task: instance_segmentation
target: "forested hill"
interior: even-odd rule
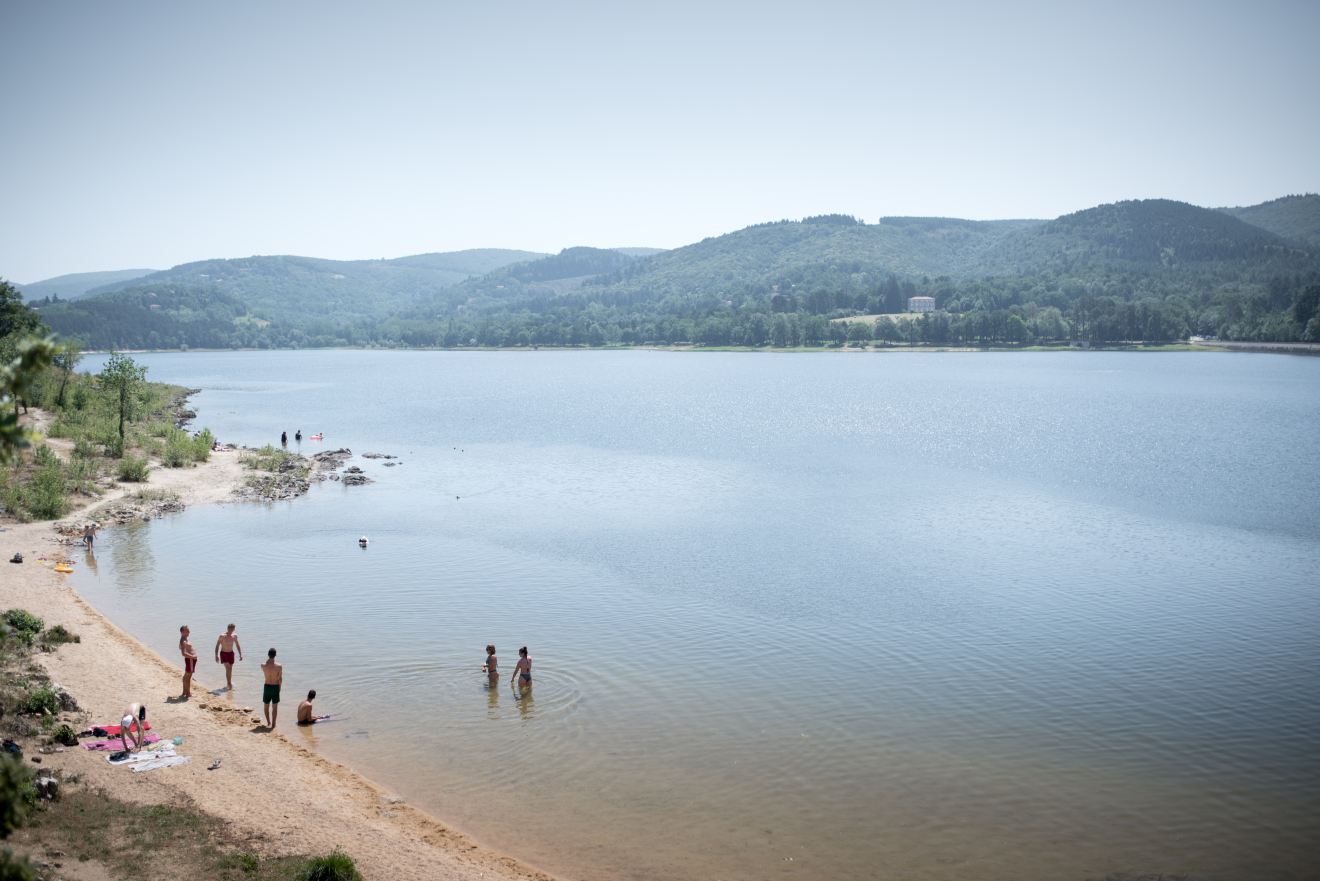
[[[1294,242],[1314,247],[1320,247],[1320,193],[1287,196],[1250,207],[1220,208],[1220,211]]]
[[[79,273],[65,275],[29,284],[14,284],[27,300],[42,299],[48,297],[55,297],[72,300],[103,291],[108,286],[128,286],[134,280],[155,272],[151,269],[130,269],[125,270]]]
[[[408,314],[422,316],[462,309],[480,300],[491,299],[501,300],[556,296],[578,287],[586,278],[622,267],[634,261],[635,257],[624,252],[628,250],[657,252],[653,249],[600,249],[589,247],[564,248],[559,254],[530,261],[514,263],[477,278],[471,278],[422,298],[412,308]]]
[[[745,296],[762,297],[799,288],[852,288],[874,284],[892,274],[901,277],[973,276],[987,250],[1007,233],[1042,221],[973,221],[945,218],[885,217],[876,224],[865,224],[848,215],[829,215],[757,225],[632,262],[612,272],[590,279],[580,292],[583,297],[659,301],[668,297],[742,300]]]
[[[180,265],[133,281],[133,287],[157,285],[159,293],[181,285],[213,287],[242,301],[262,320],[299,323],[319,318],[335,322],[384,319],[423,296],[473,276],[481,275],[513,262],[533,260],[545,256],[534,252],[500,249],[480,249],[455,252],[424,254],[386,260],[339,261],[295,256],[276,256],[210,260]],[[125,284],[106,286],[91,293],[124,289]]]
[[[1185,281],[1265,280],[1276,275],[1316,269],[1316,251],[1298,247],[1278,236],[1224,213],[1170,200],[1138,200],[1104,205],[1070,214],[1044,224],[1006,236],[985,254],[975,274],[982,276],[1070,275],[1074,277],[1099,277],[1122,273],[1132,276],[1148,276]]]
[[[425,255],[392,261],[338,262],[288,256],[215,261],[176,267],[118,294],[39,306],[42,316],[58,333],[82,335],[95,347],[246,347],[357,345],[432,346],[602,345],[688,342],[699,345],[791,345],[879,338],[910,331],[933,343],[1079,337],[1099,341],[1183,339],[1192,334],[1244,340],[1320,339],[1320,252],[1228,214],[1165,199],[1107,204],[1046,221],[974,221],[945,218],[887,217],[872,225],[840,214],[761,224],[669,251],[648,254],[640,249],[568,248],[553,256],[510,251]],[[916,323],[840,323],[864,315],[903,313],[914,295],[933,299],[935,309]],[[477,274],[482,259],[500,264]],[[1278,205],[1261,215],[1284,216]],[[1283,206],[1296,218],[1298,205]]]
[[[257,339],[266,323],[249,316],[247,304],[216,286],[149,285],[134,287],[77,301],[62,300],[41,307],[42,319],[61,335],[80,338],[86,347],[105,350],[112,348],[226,348]]]

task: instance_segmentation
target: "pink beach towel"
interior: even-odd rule
[[[123,746],[120,740],[108,741],[94,741],[81,743],[80,745],[89,750],[98,751],[108,751],[112,752],[122,750]],[[159,742],[161,738],[157,735],[153,734],[147,734],[144,739],[144,744]]]

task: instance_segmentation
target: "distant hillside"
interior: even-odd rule
[[[1274,274],[1302,272],[1320,267],[1316,254],[1296,247],[1274,234],[1224,213],[1170,200],[1122,201],[1085,210],[1004,237],[985,253],[975,273],[979,275],[1010,276],[1070,274],[1081,278],[1119,272],[1192,280],[1262,280]]]
[[[651,256],[662,252],[666,249],[641,247],[625,247],[621,248],[612,248],[611,250],[624,254],[631,257],[638,257]]]
[[[241,331],[245,324],[255,330],[264,323],[246,318],[247,305],[215,286],[173,286],[150,285],[137,287],[75,301],[65,301],[41,307],[42,318],[58,335],[82,338],[85,347],[98,349],[131,348],[229,347],[233,342],[236,330]]]
[[[928,217],[884,217],[873,225],[839,213],[760,224],[671,250],[568,248],[553,256],[507,250],[421,255],[387,261],[333,261],[296,257],[259,257],[188,264],[138,280],[128,290],[40,307],[42,316],[57,332],[82,336],[92,346],[170,347],[603,345],[689,342],[709,346],[860,344],[866,340],[1020,344],[1032,339],[1081,338],[1104,343],[1184,339],[1191,334],[1241,340],[1320,340],[1320,251],[1223,212],[1158,198],[1102,205],[1050,220],[977,221]],[[847,322],[859,316],[904,312],[914,296],[935,308],[914,322]],[[1312,197],[1300,197],[1257,213],[1258,218],[1303,217]]]
[[[559,295],[578,287],[585,279],[629,264],[635,259],[617,249],[600,249],[588,247],[565,248],[557,255],[511,264],[476,278],[471,278],[423,299],[413,311],[422,314],[464,306],[475,299],[490,298],[502,300]]]
[[[1320,193],[1287,196],[1250,207],[1222,208],[1218,210],[1284,238],[1313,247],[1320,247]]]
[[[976,273],[984,253],[998,240],[1015,230],[1041,221],[973,221],[945,218],[886,217],[869,226],[843,214],[758,225],[644,258],[585,284],[582,293],[587,296],[599,291],[657,300],[670,296],[726,297],[765,296],[775,291],[790,292],[796,288],[868,286],[892,274],[902,277],[966,277]]]
[[[331,321],[380,320],[420,297],[515,261],[528,261],[544,256],[533,252],[499,249],[477,250],[417,255],[388,260],[340,261],[291,256],[276,256],[202,261],[178,266],[135,280],[134,286],[156,285],[159,293],[180,286],[213,286],[243,301],[263,320],[300,322],[322,317]],[[123,289],[123,284],[109,284],[88,292],[94,294]]]
[[[151,269],[129,269],[123,270],[69,274],[29,284],[14,284],[23,294],[25,300],[42,299],[58,295],[61,299],[73,300],[87,295],[93,289],[112,284],[126,284],[132,280],[145,276],[156,271]]]

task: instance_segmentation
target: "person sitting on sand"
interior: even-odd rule
[[[520,659],[515,666],[511,686],[517,681],[520,687],[530,687],[532,683],[531,670],[532,661],[528,654],[527,646],[519,649]]]
[[[216,662],[224,666],[226,674],[226,690],[233,690],[232,679],[232,669],[235,662],[235,648],[238,653],[238,659],[242,661],[242,651],[235,632],[235,625],[230,622],[226,632],[218,637],[215,647]]]
[[[489,681],[492,686],[496,686],[498,681],[497,660],[495,645],[487,645],[486,649],[487,653],[486,661],[482,666],[482,670],[488,674]]]
[[[120,736],[125,751],[136,752],[141,750],[145,741],[146,707],[139,703],[133,702],[127,709],[121,720]],[[130,734],[131,732],[133,745],[129,746]]]
[[[307,697],[299,706],[297,712],[297,724],[302,725],[310,725],[330,717],[327,715],[313,715],[313,706],[312,702],[315,698],[317,693],[314,689],[308,692]]]
[[[274,730],[277,726],[278,707],[280,700],[280,688],[282,684],[282,665],[276,662],[275,658],[277,653],[275,647],[268,650],[268,661],[260,665],[263,671],[265,681],[263,696],[264,713],[268,728]]]
[[[183,698],[191,698],[191,681],[196,668],[198,658],[194,648],[189,640],[190,628],[185,625],[180,628],[181,636],[179,645],[184,661],[183,688]]]

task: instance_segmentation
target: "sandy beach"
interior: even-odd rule
[[[3,608],[21,608],[79,635],[82,641],[34,657],[91,715],[91,724],[114,724],[131,701],[147,703],[153,730],[165,737],[184,737],[179,754],[192,756],[192,763],[140,773],[108,765],[104,754],[73,747],[42,758],[43,766],[81,775],[80,784],[133,804],[185,804],[225,821],[247,850],[267,856],[327,853],[338,846],[352,856],[366,879],[551,879],[549,875],[480,846],[461,833],[393,798],[383,787],[303,747],[294,720],[298,697],[287,695],[274,734],[256,722],[262,713],[256,694],[233,699],[208,693],[224,684],[223,669],[213,663],[211,630],[194,624],[194,643],[201,658],[191,700],[181,700],[181,664],[156,654],[103,617],[66,583],[66,577],[38,559],[65,556],[53,523],[0,521],[0,559],[23,553],[24,564],[4,563],[0,600]],[[181,469],[153,468],[147,488],[173,490],[188,506],[228,502],[244,474],[235,453],[220,453],[201,466]],[[96,511],[135,494],[140,486],[127,483],[72,512],[62,523],[94,520]],[[109,877],[94,861],[70,865],[60,873],[69,879]],[[20,830],[9,842],[22,855],[26,831]],[[34,742],[25,747],[25,755],[35,754]],[[50,446],[63,454],[58,440]],[[220,768],[207,769],[218,758]]]

